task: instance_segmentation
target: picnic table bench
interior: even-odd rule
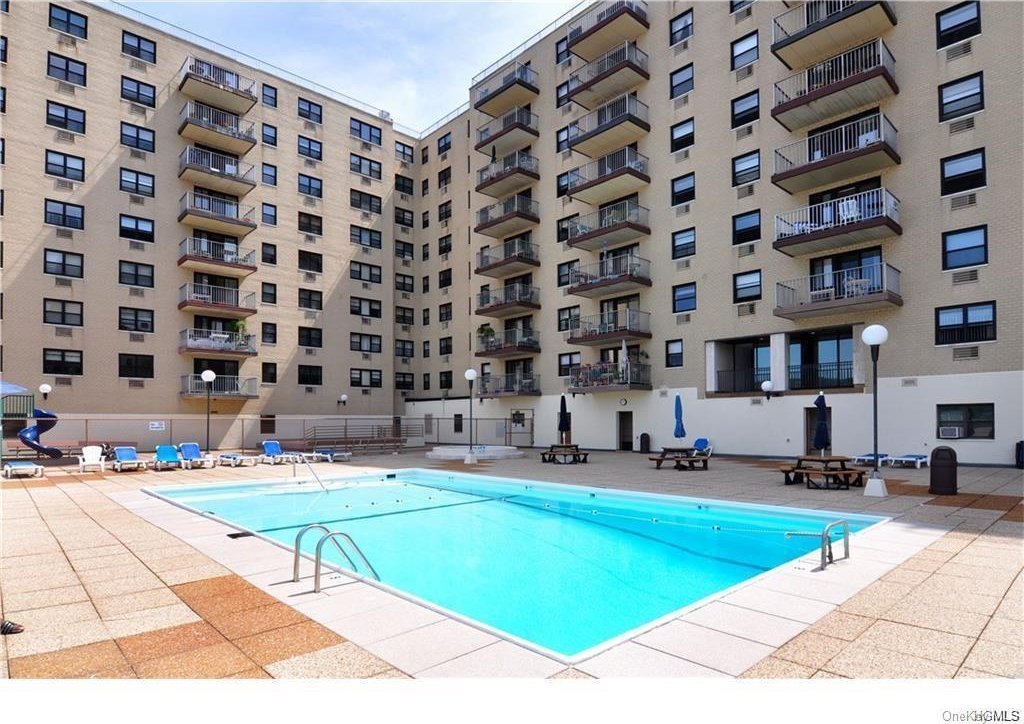
[[[802,456],[797,458],[795,464],[780,466],[779,470],[784,474],[784,485],[803,484],[809,489],[834,489],[847,490],[852,486],[863,486],[865,469],[846,466],[851,459],[845,456],[831,455],[833,456]]]
[[[655,463],[656,469],[660,470],[663,464],[667,461],[675,463],[680,460],[694,457],[695,448],[691,447],[663,447],[659,456],[650,456],[649,460]]]
[[[691,456],[687,457],[676,457],[674,466],[676,470],[708,470],[709,457],[705,456]]]
[[[551,445],[548,450],[541,452],[541,460],[545,463],[568,464],[587,463],[589,453],[580,450],[578,445],[572,444],[570,445]]]

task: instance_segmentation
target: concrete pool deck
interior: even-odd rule
[[[141,493],[148,486],[280,478],[288,466],[136,473],[79,474],[71,467],[47,467],[46,479],[5,480],[0,488],[1,560],[0,599],[4,617],[25,624],[25,633],[0,638],[0,675],[16,678],[70,677],[352,677],[517,676],[566,678],[644,676],[929,678],[1021,676],[1024,617],[1022,481],[1020,471],[1006,468],[960,468],[960,495],[940,498],[927,495],[927,470],[885,469],[892,496],[866,499],[859,491],[825,491],[783,486],[777,462],[713,458],[710,471],[655,470],[642,455],[593,452],[587,466],[541,465],[538,455],[476,466],[426,461],[420,452],[361,457],[348,464],[317,464],[323,476],[408,467],[422,467],[720,499],[891,516],[894,520],[853,537],[853,558],[816,573],[816,553],[739,586],[571,666],[361,582],[334,574],[319,594],[312,593],[311,563],[305,563],[300,584],[291,584],[291,553],[256,538],[226,538],[234,530]]]

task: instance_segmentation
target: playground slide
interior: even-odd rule
[[[40,436],[54,427],[57,423],[57,416],[53,413],[36,407],[33,414],[37,421],[35,425],[27,427],[19,431],[18,436],[22,443],[38,452],[53,458],[59,458],[64,455],[59,449],[45,446],[39,442]]]

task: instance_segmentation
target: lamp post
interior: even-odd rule
[[[888,331],[884,326],[875,324],[867,327],[861,333],[862,342],[870,347],[872,364],[873,425],[873,471],[865,487],[864,495],[874,497],[886,497],[887,489],[879,471],[878,446],[878,380],[877,367],[880,346],[886,342],[888,337]]]
[[[210,447],[210,424],[212,387],[217,375],[213,370],[207,369],[200,373],[201,380],[205,383],[206,393],[206,451],[209,455]]]
[[[477,377],[477,371],[473,368],[469,368],[464,371],[464,376],[468,383],[469,387],[469,449],[464,461],[465,464],[476,464],[477,460],[473,448],[473,390],[474,382]]]
[[[52,387],[49,383],[44,383],[38,386],[38,390],[43,396],[44,401],[48,399],[48,394],[52,391]]]

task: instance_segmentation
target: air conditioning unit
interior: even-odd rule
[[[411,229],[410,227],[400,225],[398,228],[399,232],[403,234],[407,234],[410,233]]]
[[[129,342],[145,342],[145,335],[140,333],[129,333]]]
[[[691,321],[691,316],[688,312],[684,314],[677,314],[675,318],[677,325],[686,324]]]
[[[366,317],[363,317],[362,316],[361,321],[363,325],[369,325],[373,322],[370,318]]]
[[[77,47],[77,38],[72,35],[64,33],[58,33],[58,45],[74,48]]]
[[[369,353],[364,353],[366,352],[362,353],[361,358],[364,360],[371,360],[372,358],[371,354]]]
[[[76,87],[72,84],[61,81],[57,81],[56,88],[57,92],[68,95],[74,96],[76,93]]]
[[[689,38],[688,38],[681,41],[672,47],[675,55],[680,54],[685,51],[689,49]]]
[[[130,151],[130,158],[138,160],[147,160],[147,154],[142,151],[134,149]]]
[[[60,377],[54,377],[54,386],[72,386],[72,377],[66,377],[62,376]]]
[[[129,203],[139,205],[145,205],[145,201],[144,197],[135,195],[129,194]]]
[[[735,14],[735,23],[737,24],[746,19],[752,16],[752,6],[747,6]]]
[[[54,183],[55,190],[70,191],[74,191],[75,185],[72,181],[61,179],[57,179]]]
[[[409,332],[410,330],[410,325],[402,324],[404,325],[400,325],[400,327],[401,331],[405,332]]]
[[[304,234],[304,240],[309,243],[316,243],[317,239],[316,235],[310,234]]]
[[[685,203],[687,204],[682,204],[675,207],[676,215],[679,216],[690,213],[690,203]]]
[[[145,251],[146,247],[146,243],[135,241],[129,241],[129,249],[133,251]]]
[[[939,427],[938,432],[938,437],[941,439],[957,439],[961,438],[960,427],[950,426],[948,427]]]
[[[406,300],[410,299],[410,294],[406,292],[402,292],[400,297],[404,300]]]
[[[411,266],[411,261],[408,259],[402,259],[401,262],[401,266],[403,267],[407,267]]]
[[[977,195],[972,192],[953,197],[950,200],[950,210],[960,210],[976,206],[977,202]]]
[[[410,358],[406,357],[404,357],[400,359],[401,363],[406,365],[410,364]]]
[[[681,96],[674,99],[674,108],[678,109],[688,105],[689,101],[689,93]]]
[[[133,103],[129,103],[129,113],[131,114],[145,117],[147,113],[147,108],[139,104]]]
[[[977,269],[972,269],[968,270],[960,271],[952,273],[952,281],[953,285],[957,285],[977,282],[979,278],[978,271]]]
[[[371,212],[365,211],[361,211],[360,215],[361,219],[365,220],[369,220],[373,218],[373,216]]]
[[[68,229],[56,229],[55,233],[57,238],[68,239],[73,239],[73,232]]]
[[[366,254],[372,254],[372,249],[369,247],[361,246],[361,253]]]
[[[145,388],[145,384],[144,380],[134,380],[128,380],[128,387],[131,389],[141,389]]]
[[[308,207],[315,207],[318,203],[318,199],[313,197],[305,196],[303,200],[304,205]]]
[[[449,327],[449,322],[445,321],[441,322],[441,328],[444,329],[448,329]]]
[[[54,330],[55,336],[60,337],[73,337],[72,329],[67,327],[56,327]]]
[[[965,132],[975,128],[975,120],[973,116],[971,117],[957,120],[949,123],[949,135]]]
[[[307,119],[304,123],[304,129],[308,131],[314,131],[318,128],[318,124]]]
[[[449,253],[445,253],[440,255],[440,257],[439,257],[441,261],[448,261],[449,257]]]
[[[967,40],[967,41],[946,50],[946,61],[949,62],[956,59],[961,58],[972,53],[972,40]]]
[[[674,157],[675,161],[679,161],[688,160],[690,157],[690,151],[689,147],[675,152]]]
[[[756,303],[750,302],[752,303],[745,303],[737,305],[737,316],[748,316],[756,314]]]
[[[148,72],[148,65],[144,62],[140,60],[136,59],[130,59],[129,64],[131,69],[137,71],[144,73]]]
[[[402,201],[409,201],[412,199],[411,198],[408,194],[402,193],[399,194],[401,202]]]
[[[72,287],[72,280],[68,278],[59,277],[55,277],[54,281],[56,286],[67,287]]]
[[[754,184],[747,184],[742,186],[737,187],[737,199],[747,198],[754,195],[755,191]]]
[[[677,271],[682,270],[689,269],[691,265],[691,260],[689,259],[676,260],[676,267]]]
[[[751,64],[738,69],[735,72],[735,77],[736,81],[740,81],[753,76],[754,66],[755,65]]]
[[[315,394],[316,390],[316,388],[312,386],[305,386],[304,390],[306,394]]]
[[[410,167],[409,163],[405,161],[401,161],[400,163],[400,167],[404,169],[406,169],[410,168]]]
[[[736,130],[736,140],[741,140],[753,134],[753,123],[742,127]]]
[[[449,221],[446,219],[440,221],[440,226],[443,228],[447,228],[449,225]]]
[[[369,178],[365,177],[361,177],[360,180],[361,185],[366,186],[371,186],[373,181]]]
[[[311,168],[317,168],[318,163],[315,159],[305,158],[304,163],[305,166]]]
[[[310,272],[304,272],[303,277],[304,281],[309,282],[313,282],[317,281],[317,274]]]
[[[443,355],[441,358],[442,363],[446,364],[450,362],[450,355]]]
[[[408,396],[409,392],[410,391],[402,390],[400,393],[401,397],[405,398],[406,397]]]
[[[362,142],[361,143],[361,149],[365,151],[370,151],[374,147],[369,143],[364,141]]]
[[[737,256],[742,258],[743,257],[749,256],[754,254],[756,250],[755,244],[745,244],[737,247]]]
[[[371,283],[367,282],[362,282],[362,288],[365,289],[371,289]]]
[[[965,347],[958,347],[953,349],[952,356],[953,361],[969,361],[979,359],[980,353],[979,347],[975,346],[969,346]]]
[[[305,355],[310,356],[316,356],[317,352],[317,350],[313,348],[305,348]]]
[[[442,162],[446,161],[448,157],[448,153],[446,152],[442,154],[441,153],[439,160]]]
[[[131,287],[129,290],[129,296],[140,297],[145,297],[145,290],[141,288],[135,287]]]
[[[56,141],[71,143],[75,143],[76,137],[74,133],[64,130],[57,130],[54,137]]]

